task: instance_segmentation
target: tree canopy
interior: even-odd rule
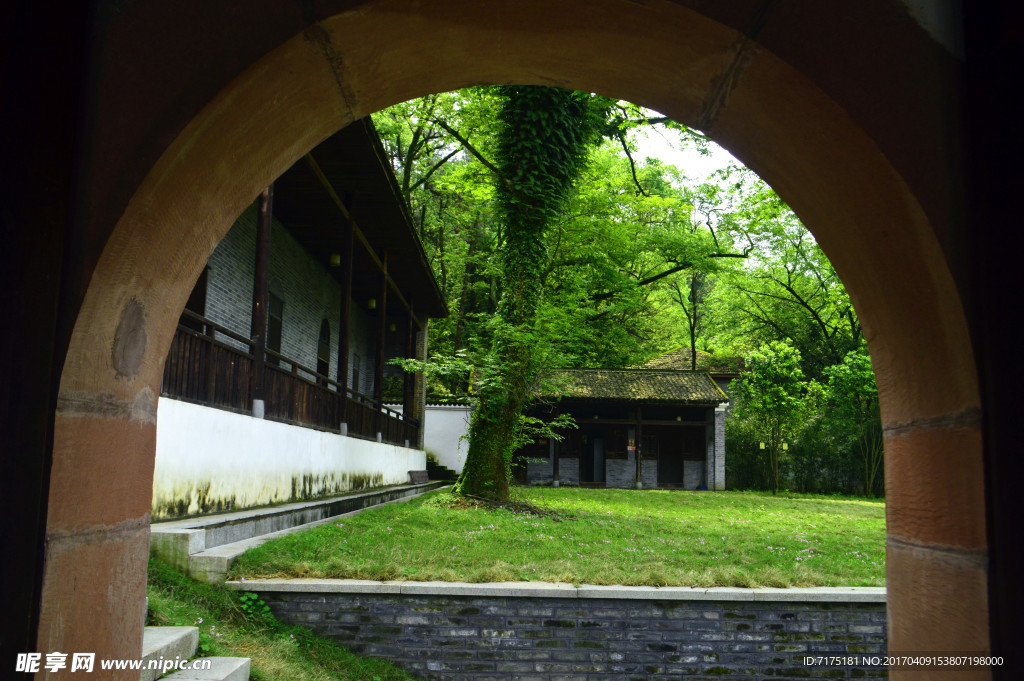
[[[784,484],[806,489],[875,490],[880,456],[866,454],[878,416],[864,396],[874,390],[862,332],[852,303],[830,263],[800,221],[771,188],[737,163],[699,182],[686,177],[685,170],[638,153],[637,133],[653,127],[698,150],[709,146],[706,136],[632,104],[554,88],[487,87],[434,95],[397,105],[374,116],[451,315],[432,325],[430,347],[435,370],[428,388],[435,398],[471,393],[482,399],[495,384],[510,390],[508,367],[515,364],[524,372],[514,391],[521,395],[503,407],[518,413],[549,367],[628,367],[683,346],[721,357],[745,358],[749,362],[790,349],[796,362],[803,427],[785,436],[793,446],[770,463],[758,443],[769,436],[753,415],[754,394],[735,391],[736,410],[727,442],[731,481],[739,485],[772,486],[773,470]],[[559,103],[533,101],[516,111],[510,101],[559,92]],[[513,359],[518,342],[531,351]],[[851,371],[863,388],[851,389]]]

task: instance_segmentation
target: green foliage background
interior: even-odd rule
[[[804,491],[882,493],[880,464],[876,465],[880,430],[876,390],[859,321],[843,285],[817,243],[779,196],[747,168],[731,164],[703,181],[692,180],[683,169],[637,154],[637,135],[655,129],[682,145],[707,150],[706,136],[634,105],[575,92],[569,100],[586,104],[576,125],[588,128],[579,140],[588,153],[570,152],[551,108],[535,107],[522,113],[534,131],[517,152],[501,146],[510,122],[500,113],[509,91],[491,87],[434,95],[398,105],[374,115],[449,308],[450,317],[432,323],[430,389],[432,398],[453,398],[489,389],[504,363],[493,349],[514,336],[530,347],[530,367],[522,387],[525,399],[538,390],[545,367],[629,367],[683,346],[736,362],[784,344],[799,356],[798,418],[778,455],[779,486]],[[771,468],[758,443],[771,440],[761,417],[746,404],[738,384],[727,431],[727,483],[730,487],[771,489]],[[510,229],[514,212],[525,207],[524,197],[530,197],[527,210],[546,220],[543,237],[526,247]],[[545,166],[573,171],[575,178],[560,190],[563,181],[528,176],[525,170]],[[512,300],[533,314],[528,324],[510,314]],[[527,272],[532,285],[510,293],[517,272]]]

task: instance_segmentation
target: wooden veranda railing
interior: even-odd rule
[[[335,381],[276,352],[266,350],[264,405],[265,418],[340,433],[342,395],[345,395],[347,434],[373,440],[380,431],[381,441],[404,446],[407,441],[414,447],[419,440],[419,422]],[[253,344],[251,340],[203,317],[186,310],[176,331],[165,364],[161,394],[176,399],[237,412],[250,413],[253,399]]]

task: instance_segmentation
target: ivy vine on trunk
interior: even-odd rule
[[[455,489],[459,493],[501,500],[508,500],[512,453],[523,443],[525,422],[522,410],[541,371],[536,337],[536,317],[542,294],[542,277],[548,258],[545,234],[563,210],[586,159],[588,146],[598,139],[598,128],[611,101],[581,93],[545,86],[504,86],[499,90],[502,98],[496,159],[496,198],[499,220],[503,223],[505,239],[501,252],[501,294],[493,342],[485,373],[477,385],[479,403],[470,422],[468,456]]]

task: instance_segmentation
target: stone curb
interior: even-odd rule
[[[225,584],[230,588],[245,591],[270,592],[345,593],[378,593],[431,596],[467,596],[564,598],[699,601],[828,602],[885,603],[887,599],[885,587],[747,588],[721,587],[708,588],[623,586],[607,585],[574,585],[567,583],[533,582],[508,582],[486,583],[349,580],[340,579],[268,579],[262,580],[229,581]]]

